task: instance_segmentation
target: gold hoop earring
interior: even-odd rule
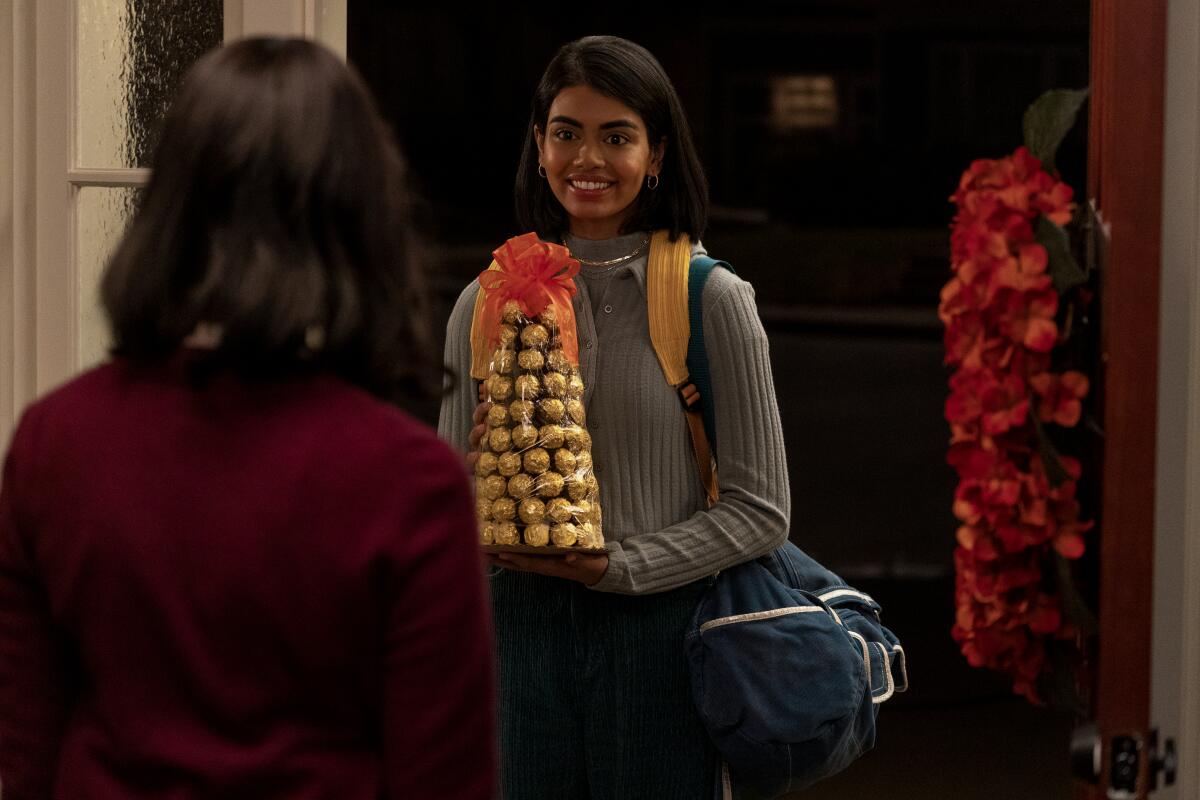
[[[547,178],[547,173],[544,165],[539,164],[537,172],[541,178]]]
[[[646,180],[646,186],[648,190],[652,191],[656,189],[659,184],[659,179],[657,175],[647,175]]]

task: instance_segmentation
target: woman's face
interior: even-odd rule
[[[585,85],[563,88],[552,102],[545,131],[534,127],[540,162],[551,190],[568,215],[571,233],[582,238],[601,239],[618,235],[622,225],[633,212],[635,202],[649,174],[657,176],[660,170],[665,142],[659,142],[652,147],[642,118],[626,105]]]

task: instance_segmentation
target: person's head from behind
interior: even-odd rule
[[[190,70],[166,119],[141,205],[104,273],[100,292],[114,334],[114,354],[139,361],[166,359],[201,324],[219,329],[219,343],[201,359],[212,367],[227,366],[249,376],[273,376],[311,369],[332,371],[378,395],[391,398],[423,380],[430,355],[425,303],[415,257],[405,164],[365,87],[353,72],[325,48],[301,39],[245,39],[206,55]]]
[[[706,226],[707,186],[678,95],[658,61],[644,48],[628,40],[607,36],[589,36],[564,45],[549,63],[533,96],[531,118],[516,181],[517,216],[521,225],[549,238],[570,232],[589,238],[603,238],[625,232],[665,228],[675,237],[682,232],[698,239]]]

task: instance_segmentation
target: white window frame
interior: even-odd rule
[[[0,58],[0,446],[6,447],[22,408],[36,397],[67,380],[79,370],[79,318],[75,231],[75,205],[79,190],[85,187],[141,187],[150,179],[148,169],[83,169],[75,167],[75,54],[77,50],[74,0],[0,0]],[[345,58],[347,0],[225,0],[224,40],[259,34],[306,36],[322,42]]]

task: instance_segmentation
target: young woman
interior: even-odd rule
[[[389,402],[414,386],[429,355],[402,161],[362,84],[332,53],[302,40],[244,40],[204,57],[189,74],[168,117],[140,209],[103,276],[102,296],[115,339],[114,358],[30,406],[14,435],[0,493],[0,778],[6,800],[58,798],[487,798],[494,794],[494,697],[488,609],[467,482],[458,455]]]
[[[706,219],[706,184],[676,92],[657,61],[639,45],[614,37],[588,37],[563,46],[548,66],[533,97],[531,121],[515,184],[519,223],[548,241],[562,241],[582,263],[575,302],[587,417],[604,512],[605,553],[559,557],[500,555],[491,583],[500,662],[502,786],[505,798],[703,798],[712,793],[716,760],[692,705],[682,639],[705,579],[723,568],[765,554],[786,540],[790,505],[783,443],[764,334],[749,285],[727,270],[715,269],[703,293],[703,321],[713,385],[721,491],[719,502],[707,509],[680,401],[665,380],[650,340],[645,289],[647,255],[653,230],[690,238],[698,254]],[[443,401],[439,433],[465,452],[478,442],[487,405],[478,406],[475,384],[463,385]],[[447,363],[464,375],[471,365],[470,330],[478,283],[463,291],[448,322]]]

